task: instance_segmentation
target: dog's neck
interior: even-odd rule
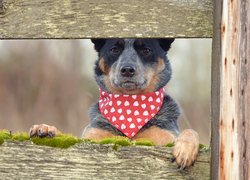
[[[124,94],[111,94],[106,92],[101,89],[100,90],[99,108],[102,115],[114,126],[118,129],[125,135],[131,138],[149,121],[157,114],[161,107],[163,103],[164,95],[164,90],[162,87],[160,90],[153,92],[142,94],[136,94],[132,95]]]

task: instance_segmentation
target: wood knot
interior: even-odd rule
[[[232,151],[231,151],[231,158],[232,160],[234,156],[234,152]]]
[[[226,32],[225,31],[225,24],[223,24],[222,27],[222,33]]]
[[[227,66],[227,57],[225,57],[224,61],[224,65]]]

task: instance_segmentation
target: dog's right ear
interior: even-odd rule
[[[102,39],[98,38],[99,39],[95,38],[97,39],[91,39],[92,43],[94,43],[94,47],[97,52],[100,52],[101,49],[104,45],[106,41],[106,39]]]
[[[161,38],[159,39],[158,40],[160,45],[164,51],[168,51],[170,49],[172,42],[173,44],[174,38]]]

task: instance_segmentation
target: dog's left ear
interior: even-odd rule
[[[94,43],[94,47],[97,52],[100,52],[101,48],[103,47],[106,42],[106,39],[103,39],[98,38],[94,39],[91,39],[92,43]]]
[[[160,38],[162,39],[158,39],[160,45],[164,51],[168,51],[170,49],[171,45],[174,40],[174,38]]]

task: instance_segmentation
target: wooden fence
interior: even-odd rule
[[[249,0],[214,0],[213,4],[210,0],[161,0],[151,1],[147,0],[137,1],[130,0],[126,1],[118,0],[101,1],[93,0],[85,0],[81,1],[73,0],[0,0],[0,39],[25,38],[71,38],[110,37],[162,37],[191,38],[195,37],[200,38],[213,38],[212,73],[212,103],[211,107],[212,127],[212,136],[211,143],[212,147],[211,160],[211,179],[250,179],[250,145],[249,141],[250,133],[250,45],[250,4]],[[29,161],[25,161],[26,165],[29,166]],[[46,171],[44,175],[48,175]]]

